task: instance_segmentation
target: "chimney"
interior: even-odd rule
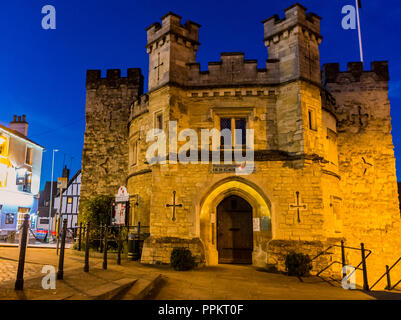
[[[13,117],[13,121],[11,122],[10,123],[9,128],[13,130],[18,132],[24,135],[25,136],[27,136],[28,127],[28,123],[26,121],[26,115],[22,115],[22,119],[21,120],[21,116],[14,115]]]
[[[65,168],[64,166],[62,173],[62,177],[66,177],[68,181],[69,179],[70,171],[65,164]]]

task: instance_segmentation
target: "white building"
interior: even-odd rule
[[[38,195],[39,191],[42,160],[43,147],[27,138],[28,125],[25,115],[21,117],[14,116],[13,120],[8,127],[0,125],[0,235],[7,235],[9,232],[18,230],[23,221],[25,214],[29,213],[31,216],[31,228],[35,228],[38,206]]]
[[[63,192],[62,208],[61,212],[62,216],[62,219],[67,219],[67,228],[72,228],[76,227],[78,222],[79,206],[80,193],[81,183],[81,170],[77,170],[79,171],[68,181],[67,188]],[[60,196],[59,192],[56,198],[55,196],[54,203],[54,210],[55,208],[58,216],[60,204]]]

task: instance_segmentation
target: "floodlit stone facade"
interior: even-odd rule
[[[400,219],[388,92],[388,62],[373,62],[370,70],[363,70],[362,63],[349,63],[347,71],[339,71],[339,64],[327,64],[320,70],[320,16],[306,12],[306,7],[296,4],[285,10],[285,16],[282,20],[276,15],[264,21],[264,39],[269,55],[265,69],[258,69],[256,60],[246,60],[243,53],[221,53],[221,61],[208,63],[208,71],[202,71],[196,60],[200,25],[188,20],[183,26],[178,15],[169,13],[147,28],[147,52],[149,56],[149,91],[142,95],[140,70],[129,71],[127,78],[120,78],[118,71],[108,71],[107,79],[102,79],[99,71],[88,71],[86,112],[87,120],[82,169],[81,198],[97,194],[115,194],[119,185],[126,185],[131,196],[130,223],[150,226],[150,237],[145,241],[141,259],[143,263],[169,263],[171,250],[177,246],[190,248],[199,262],[211,265],[221,262],[250,263],[260,267],[275,267],[283,271],[285,257],[292,249],[314,257],[331,245],[339,245],[342,239],[348,247],[359,247],[361,242],[373,253],[367,258],[368,276],[372,281],[401,256]],[[182,136],[177,146],[169,142],[185,128],[194,129],[200,138],[202,130],[222,129],[228,118],[232,129],[240,124],[254,130],[254,171],[246,176],[237,174],[233,165],[210,163],[179,163],[175,156],[188,141]],[[165,163],[149,163],[145,154],[154,141],[147,142],[147,133],[156,127],[167,133],[167,158]],[[339,247],[334,247],[331,252],[312,261],[315,273],[333,261],[341,261]],[[362,252],[346,249],[346,263],[358,266]],[[237,218],[242,215],[250,214],[251,224]],[[176,132],[170,130],[170,121],[178,122]],[[249,204],[250,212],[246,213],[246,206],[236,207],[244,201]],[[340,276],[338,263],[330,270]],[[357,282],[361,283],[363,275],[358,271]],[[175,210],[165,205],[180,204]],[[204,148],[199,140],[197,152]],[[250,236],[250,246],[243,245]],[[224,223],[232,223],[228,229]]]

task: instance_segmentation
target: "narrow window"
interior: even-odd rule
[[[29,147],[27,147],[26,150],[26,158],[25,163],[28,165],[32,165],[33,161],[33,148]]]
[[[235,140],[235,144],[239,146],[242,146],[246,144],[246,119],[242,118],[238,119],[235,119],[235,127],[236,133]]]
[[[27,172],[26,175],[26,182],[24,187],[24,191],[27,192],[31,192],[32,175],[32,173],[31,172]]]
[[[138,141],[134,141],[136,142],[132,143],[132,147],[131,160],[131,165],[133,166],[137,164],[138,150]]]
[[[161,129],[162,131],[163,127],[163,117],[162,113],[160,113],[156,115],[156,127],[157,129]]]
[[[309,129],[312,130],[317,130],[316,119],[315,112],[312,110],[308,110],[308,117]]]
[[[221,132],[226,129],[230,130],[231,133],[231,118],[221,118],[220,121],[220,130]],[[226,147],[231,147],[231,141],[226,141],[226,140],[222,134],[221,136],[221,146]]]

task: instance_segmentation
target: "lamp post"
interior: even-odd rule
[[[50,200],[49,208],[49,212],[48,231],[48,235],[47,240],[48,244],[50,242],[51,224],[51,218],[52,208],[53,202],[52,204],[53,196],[53,180],[54,168],[54,164],[55,152],[56,152],[60,151],[57,149],[53,149],[52,160],[52,166],[51,181]]]

